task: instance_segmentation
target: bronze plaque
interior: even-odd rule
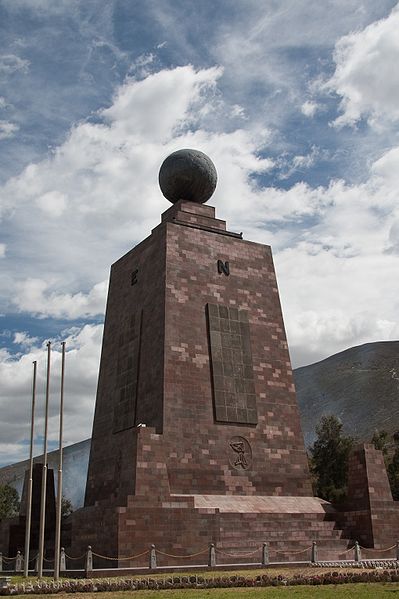
[[[252,453],[250,445],[247,439],[239,436],[232,437],[229,442],[229,462],[235,469],[240,470],[247,470],[251,468],[252,464]]]
[[[210,358],[213,386],[214,412],[216,421],[223,422],[246,424],[257,424],[257,413],[251,349],[249,324],[247,311],[221,305],[207,304],[207,313],[210,353]]]

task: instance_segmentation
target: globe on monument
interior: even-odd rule
[[[198,203],[205,203],[212,195],[216,187],[217,179],[217,174],[215,166],[209,157],[201,151],[192,149],[181,149],[169,155],[162,164],[159,173],[159,183],[162,193],[170,202],[175,203],[181,200],[186,200]]]

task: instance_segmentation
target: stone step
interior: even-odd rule
[[[225,548],[237,548],[239,547],[248,551],[257,547],[260,547],[263,543],[267,541],[270,547],[288,547],[291,549],[297,547],[304,547],[312,545],[312,540],[308,539],[271,539],[260,541],[259,539],[243,540],[238,540],[234,541],[230,539],[223,539],[223,538],[218,541],[217,546]],[[329,547],[346,548],[348,545],[352,547],[355,544],[349,539],[317,539],[317,545],[321,547]]]
[[[299,542],[288,539],[281,539],[277,541],[268,541],[269,562],[280,562],[311,561],[312,557],[312,542],[308,540]],[[252,543],[238,542],[234,544],[220,541],[216,546],[216,555],[218,563],[230,563],[235,560],[238,563],[259,563],[262,559],[262,551],[263,543],[251,542]],[[354,559],[354,555],[353,550],[348,552],[348,548],[353,548],[353,542],[348,540],[338,540],[334,541],[320,540],[317,543],[317,559],[327,560],[350,559]]]
[[[321,526],[295,526],[294,522],[290,526],[278,527],[274,522],[258,522],[255,527],[249,526],[246,528],[254,534],[260,534],[265,532],[274,533],[280,535],[284,534],[286,536],[293,532],[297,534],[302,534],[308,537],[315,534],[322,535],[329,537],[340,537],[342,530],[337,528],[320,525]],[[227,527],[222,525],[221,529],[226,535],[230,534],[233,536],[241,536],[242,532],[235,527]]]

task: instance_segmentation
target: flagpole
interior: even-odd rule
[[[64,388],[65,366],[65,342],[62,342],[62,354],[61,377],[60,404],[59,444],[59,465],[58,472],[57,495],[56,520],[55,550],[54,567],[54,579],[59,581],[60,571],[60,555],[61,533],[62,499],[62,478],[63,456],[63,422],[64,400]]]
[[[30,442],[29,474],[26,502],[27,501],[26,521],[25,534],[24,567],[24,576],[28,577],[29,565],[30,539],[31,525],[32,499],[33,473],[33,454],[34,432],[35,398],[36,400],[36,383],[37,361],[33,361],[33,370],[32,393],[31,419]]]
[[[47,372],[46,389],[45,412],[44,448],[43,457],[43,465],[41,491],[40,518],[39,543],[38,577],[43,578],[44,545],[45,543],[45,524],[46,502],[47,469],[47,447],[48,425],[49,392],[50,378],[50,366],[51,342],[47,342]]]

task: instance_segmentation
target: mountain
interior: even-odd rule
[[[294,375],[305,443],[308,447],[315,439],[315,427],[323,415],[333,414],[339,417],[343,424],[344,433],[352,435],[360,441],[369,442],[375,430],[384,430],[392,434],[399,430],[399,341],[369,343],[348,349],[319,362],[295,370]]]
[[[354,436],[360,441],[370,442],[375,430],[386,430],[391,434],[399,430],[399,341],[369,343],[346,350],[317,363],[294,370],[295,381],[303,431],[306,445],[312,444],[315,438],[315,427],[323,415],[335,414],[342,420],[345,433]],[[63,485],[65,497],[71,500],[75,509],[83,505],[90,448],[90,438],[64,449]],[[0,484],[9,483],[21,494],[24,475],[24,471],[28,469],[28,460],[13,465],[0,468]],[[58,466],[58,452],[54,451],[49,454],[49,466],[54,469],[56,477]],[[40,463],[41,455],[34,459]]]

